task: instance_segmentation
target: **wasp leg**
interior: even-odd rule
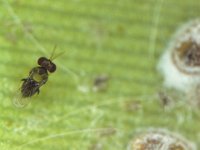
[[[40,92],[40,90],[38,88],[36,92],[37,92],[38,95]]]
[[[29,78],[25,78],[21,79],[21,81],[27,81],[28,79]]]

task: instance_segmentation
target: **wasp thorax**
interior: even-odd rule
[[[50,60],[45,57],[40,57],[38,60],[38,64],[42,67],[46,68],[50,73],[52,73],[56,71],[56,65]]]
[[[38,74],[41,75],[48,73],[46,72],[48,71],[44,68],[40,68],[39,70],[38,68]]]

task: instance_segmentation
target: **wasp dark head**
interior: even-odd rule
[[[46,58],[47,57],[40,57],[38,60],[38,65],[40,65],[40,66],[45,68],[51,73],[55,72],[56,70],[56,66],[51,60]]]

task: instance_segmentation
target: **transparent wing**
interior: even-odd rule
[[[21,89],[18,89],[15,95],[14,96],[13,100],[12,101],[13,105],[18,108],[22,108],[29,104],[31,100],[31,98],[29,97],[24,98],[21,93]]]
[[[34,81],[32,80],[25,80],[21,85],[21,86],[17,91],[12,101],[15,107],[19,108],[23,108],[24,107],[30,103],[32,98],[30,98],[36,94],[36,93],[39,94],[39,88],[48,80],[44,80],[42,83],[38,84],[40,83],[35,84],[31,83]],[[22,92],[23,90],[23,94]]]

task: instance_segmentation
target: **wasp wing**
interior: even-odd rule
[[[36,82],[36,81],[31,78],[25,78],[27,79],[22,79],[23,82],[21,86],[18,90],[16,94],[13,99],[13,103],[16,107],[21,108],[25,107],[29,102],[30,104],[31,98],[35,93],[37,93],[39,94],[39,89],[42,85],[46,83],[47,79],[42,81],[41,83]]]
[[[22,108],[29,104],[31,100],[31,98],[29,97],[23,97],[21,91],[21,89],[18,89],[12,101],[13,105],[18,108]]]

